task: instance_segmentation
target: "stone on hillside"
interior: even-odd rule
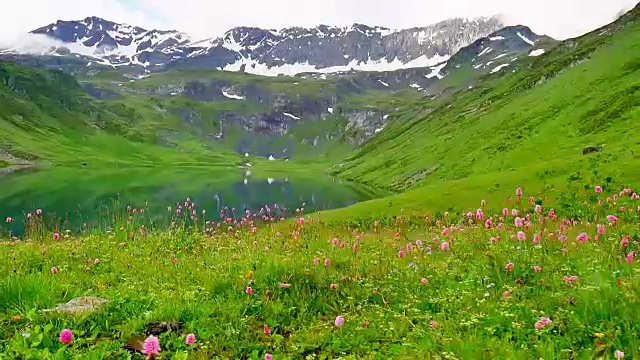
[[[96,297],[80,297],[73,299],[66,303],[62,304],[57,304],[54,308],[42,310],[43,313],[58,312],[70,314],[76,314],[81,313],[92,312],[96,310],[109,302],[107,299],[100,298]]]
[[[589,146],[584,148],[582,153],[584,155],[596,152],[601,152],[603,148],[602,146]]]

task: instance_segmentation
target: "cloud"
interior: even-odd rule
[[[232,1],[176,0],[19,0],[4,8],[5,15],[0,25],[0,43],[14,40],[21,34],[61,19],[65,20],[80,19],[93,15],[117,22],[123,22],[148,28],[175,29],[186,32],[197,38],[216,37],[234,26],[255,26],[267,28],[281,28],[291,26],[315,26],[319,24],[345,26],[356,22],[393,28],[403,28],[426,25],[451,17],[471,17],[501,14],[511,23],[518,23],[530,26],[534,31],[562,39],[579,35],[604,25],[614,19],[621,9],[628,9],[636,4],[634,0],[540,0],[536,1],[510,0],[345,0],[302,1],[298,0],[244,0],[240,3]]]
[[[56,47],[64,46],[64,43],[51,38],[42,34],[35,34],[25,33],[18,35],[12,39],[10,38],[0,39],[0,49],[5,49],[9,48],[17,51],[21,53],[33,54],[37,55],[47,53],[49,49]]]

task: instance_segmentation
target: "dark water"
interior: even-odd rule
[[[234,208],[239,217],[247,210],[258,212],[266,205],[295,210],[304,204],[305,213],[320,210],[338,208],[385,195],[385,193],[354,184],[337,180],[321,173],[267,174],[257,175],[243,169],[136,169],[101,171],[81,169],[56,169],[0,175],[0,226],[6,230],[10,227],[13,234],[21,234],[28,213],[35,213],[36,209],[41,209],[48,224],[56,224],[63,229],[78,229],[85,223],[90,227],[110,227],[117,211],[121,213],[129,205],[135,208],[146,208],[145,215],[159,224],[168,223],[167,206],[175,209],[177,202],[183,203],[188,196],[195,203],[199,214],[206,209],[207,217],[216,221],[222,208]],[[15,220],[10,226],[5,223],[6,216]]]

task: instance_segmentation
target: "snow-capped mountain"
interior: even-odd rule
[[[516,67],[522,66],[514,60],[530,57],[540,56],[548,49],[554,46],[558,41],[543,35],[538,35],[526,26],[508,26],[479,38],[459,50],[447,60],[436,65],[426,67],[401,69],[390,71],[353,73],[348,78],[337,80],[344,73],[339,73],[328,75],[315,73],[314,77],[332,77],[344,85],[356,89],[396,90],[410,88],[427,93],[431,93],[431,87],[444,78],[455,72],[463,73],[455,79],[464,88],[475,83],[483,75],[503,71],[516,71]]]
[[[270,30],[252,27],[237,27],[226,32],[223,36],[200,40],[193,39],[178,31],[147,30],[136,26],[116,23],[95,17],[77,21],[59,21],[31,32],[41,36],[36,51],[33,43],[19,45],[1,51],[6,54],[73,55],[77,58],[85,58],[87,63],[115,66],[137,66],[149,71],[176,68],[197,68],[239,71],[265,75],[293,75],[304,72],[330,73],[353,70],[366,71],[387,71],[400,69],[432,66],[447,60],[458,51],[480,37],[484,37],[504,27],[503,23],[496,17],[469,19],[450,19],[425,27],[397,30],[356,24],[346,27],[333,27],[322,25],[312,28],[291,27],[279,30]]]
[[[150,63],[143,61],[146,53],[163,53],[170,52],[173,48],[189,44],[190,40],[187,35],[173,30],[168,31],[156,30],[146,30],[142,28],[125,24],[119,24],[96,17],[90,17],[79,21],[60,21],[30,32],[34,34],[43,35],[52,40],[49,46],[43,52],[61,55],[69,53],[93,58],[99,63],[111,65],[133,65],[138,64],[144,66],[150,65]],[[28,51],[31,44],[22,44]],[[20,48],[16,49],[20,53]]]

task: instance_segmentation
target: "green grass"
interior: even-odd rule
[[[556,204],[557,221],[547,215],[550,208],[545,194],[535,198],[544,215],[534,213],[526,189],[522,201],[488,202],[483,215],[493,219],[492,229],[454,213],[415,221],[401,212],[390,226],[326,228],[323,213],[305,216],[306,224],[257,224],[258,230],[251,234],[249,223],[231,232],[213,225],[209,231],[194,223],[185,224],[177,217],[174,229],[139,231],[146,215],[137,215],[127,222],[122,211],[113,232],[84,234],[53,240],[37,216],[30,224],[32,231],[24,242],[1,242],[6,261],[0,262],[0,272],[6,274],[0,281],[0,352],[4,358],[73,359],[142,359],[141,355],[132,356],[121,347],[132,337],[149,335],[146,324],[156,321],[177,321],[185,325],[181,331],[160,333],[161,358],[186,359],[236,358],[261,359],[269,352],[277,359],[318,358],[485,358],[495,359],[612,357],[614,350],[624,351],[629,359],[640,356],[637,298],[639,289],[637,260],[625,261],[628,253],[638,251],[638,201],[626,195],[612,203],[605,200],[622,189],[604,182],[604,194],[578,191]],[[78,296],[100,296],[111,302],[96,313],[78,316],[44,314],[39,311]],[[527,229],[514,229],[514,216],[508,215],[502,229],[497,228],[502,206],[531,213],[532,225]],[[65,346],[58,341],[58,334],[66,327],[74,332],[73,342]],[[562,225],[564,215],[570,216],[579,210],[576,226]],[[185,345],[186,333],[196,334],[196,346]],[[509,234],[524,230],[527,241],[512,239]],[[552,323],[538,330],[534,324],[547,316]],[[337,315],[346,319],[340,328],[333,325]],[[615,214],[620,220],[610,225],[605,216]],[[605,231],[598,239],[595,224],[603,224]],[[582,243],[576,236],[584,231],[590,239]],[[532,240],[539,232],[543,235],[539,245]],[[263,333],[264,324],[271,328],[270,336]],[[577,277],[575,283],[566,283],[569,276]],[[446,240],[451,250],[440,250]],[[252,287],[252,295],[246,295],[246,286]]]

